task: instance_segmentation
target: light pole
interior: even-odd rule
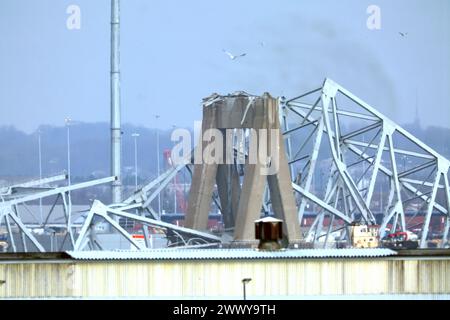
[[[242,278],[243,288],[243,300],[246,300],[246,284],[250,282],[253,279],[249,278],[244,278],[243,280]]]
[[[66,117],[65,120],[67,136],[67,161],[68,179],[68,184],[70,187],[71,183],[71,171],[70,152],[70,125],[71,119],[68,117]]]
[[[158,120],[160,117],[160,115],[154,115],[156,120],[155,122],[156,132],[156,149],[157,167],[157,177],[159,177],[160,173],[160,167],[159,142],[159,132],[157,122],[158,124]],[[161,200],[160,193],[158,193],[158,214],[161,214]]]
[[[174,193],[174,213],[177,213],[177,186],[178,188],[177,181],[177,175],[176,173],[173,182],[174,189],[173,187]],[[173,130],[174,130],[178,127],[176,125],[172,125]],[[173,162],[173,158],[172,161],[172,165],[174,165]],[[175,141],[174,144],[175,146]]]
[[[132,136],[134,139],[134,153],[135,177],[135,190],[137,190],[138,186],[138,175],[137,158],[137,138],[141,135],[138,133],[133,133]]]
[[[364,176],[366,171],[366,163],[364,159],[363,164],[363,168],[362,173],[363,171],[362,182],[362,188],[363,190],[366,189],[366,180]],[[365,134],[363,134],[362,137],[363,142],[365,145]],[[363,146],[366,148],[367,148],[367,146]]]
[[[380,200],[379,199],[380,204],[380,214],[384,214],[383,211],[383,195],[382,184],[380,181],[380,192],[379,190],[380,196],[379,194]]]
[[[403,164],[403,171],[406,171],[406,165],[407,161],[405,160],[409,160],[408,157],[404,155],[402,156]],[[409,161],[407,162],[410,163]]]
[[[111,137],[111,175],[117,177],[115,181],[113,181],[111,186],[112,198],[112,203],[119,203],[122,201],[122,197],[121,142],[122,141],[120,91],[120,8],[120,0],[111,0],[111,16],[110,69],[110,115]]]
[[[41,144],[41,132],[39,128],[38,130],[38,145],[39,171],[39,178],[41,181],[42,177],[42,163]],[[42,202],[42,198],[39,199],[39,203],[40,215],[41,223],[43,223],[43,219]]]
[[[71,171],[70,152],[70,122],[72,121],[69,117],[65,117],[65,121],[67,132],[67,159],[68,183],[69,187],[71,184]],[[70,223],[71,211],[72,207],[71,196],[71,191],[69,190],[67,194],[68,201],[69,221],[69,225]]]

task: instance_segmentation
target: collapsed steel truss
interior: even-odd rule
[[[179,165],[170,169],[143,187],[119,204],[106,205],[95,199],[83,222],[75,224],[70,193],[73,191],[115,181],[117,177],[109,177],[67,186],[51,187],[48,184],[67,179],[67,175],[63,175],[42,179],[7,187],[1,188],[0,219],[0,226],[4,225],[7,231],[8,241],[11,246],[10,250],[14,252],[18,251],[15,241],[13,226],[17,226],[22,242],[21,251],[38,251],[43,252],[48,251],[32,232],[36,228],[45,229],[49,227],[56,227],[63,230],[65,236],[59,248],[55,248],[54,252],[60,250],[64,244],[69,238],[69,248],[73,250],[104,250],[95,227],[100,223],[105,222],[130,242],[132,246],[139,250],[150,248],[148,226],[160,229],[166,234],[169,246],[201,247],[216,245],[221,242],[221,238],[208,233],[185,228],[161,221],[160,216],[151,206],[151,202],[170,182],[180,170],[184,169],[186,165]],[[119,218],[130,219],[142,224],[142,229],[145,236],[145,246],[135,240],[130,233],[118,223]],[[41,222],[30,209],[27,203],[54,196],[56,197],[50,209]],[[64,219],[62,223],[49,223],[50,218],[59,201],[63,207]],[[25,210],[34,217],[35,222],[22,222],[21,210]],[[26,238],[34,247],[28,248]]]
[[[293,190],[296,196],[298,220],[304,231],[304,240],[325,246],[334,241],[349,239],[349,226],[356,222],[372,225],[380,224],[380,236],[383,237],[387,229],[419,232],[421,248],[427,247],[429,241],[437,236],[429,231],[434,217],[442,227],[442,232],[438,235],[442,247],[448,242],[450,219],[449,161],[388,118],[331,80],[327,78],[321,87],[291,99],[279,98],[279,113],[281,128],[284,137]],[[100,221],[105,222],[118,232],[138,250],[150,248],[148,230],[149,226],[163,230],[169,240],[168,245],[189,247],[217,245],[224,239],[199,230],[176,226],[162,221],[160,215],[151,206],[152,201],[162,192],[181,170],[187,169],[192,175],[192,165],[190,161],[185,164],[174,166],[118,204],[106,205],[97,200],[94,201],[83,223],[79,225],[74,225],[70,195],[71,191],[114,181],[115,177],[106,178],[63,187],[42,187],[46,184],[66,179],[65,175],[38,180],[1,189],[0,226],[4,223],[9,236],[12,251],[17,251],[11,225],[17,225],[22,239],[22,248],[27,252],[26,237],[38,251],[46,251],[30,231],[30,227],[45,227],[57,202],[61,199],[64,210],[65,222],[59,226],[66,229],[66,235],[73,250],[103,250],[102,244],[97,236],[95,227]],[[27,210],[26,203],[51,196],[58,196],[44,220],[32,226],[21,221],[19,206]],[[141,223],[145,244],[137,242],[128,231],[117,222],[120,217]],[[274,212],[267,187],[263,198],[262,213]],[[213,202],[222,211],[219,195],[216,189],[213,193]],[[303,222],[306,217],[312,217],[314,221],[307,229]],[[243,155],[239,145],[234,145],[235,157]]]
[[[148,227],[155,227],[163,230],[168,238],[168,246],[181,246],[190,247],[210,245],[215,245],[221,242],[221,238],[208,233],[178,226],[161,221],[160,215],[152,208],[151,203],[158,195],[175,177],[178,172],[188,166],[187,164],[181,164],[171,168],[161,175],[137,191],[121,203],[112,205],[106,205],[95,199],[74,246],[74,250],[85,250],[86,248],[99,250],[103,250],[100,240],[96,237],[93,219],[97,216],[102,218],[116,230],[138,250],[143,250],[150,248]],[[142,224],[142,231],[144,235],[145,245],[141,244],[132,238],[131,234],[117,223],[114,217],[120,217],[132,220]]]
[[[72,210],[71,191],[82,189],[105,183],[112,183],[117,177],[111,177],[60,187],[50,187],[48,184],[67,179],[67,175],[59,175],[57,176],[32,181],[25,183],[4,188],[0,196],[2,201],[0,203],[0,226],[4,223],[7,231],[9,243],[13,252],[17,251],[12,225],[16,226],[21,238],[23,251],[36,251],[45,252],[46,250],[42,244],[38,241],[32,231],[35,226],[44,229],[49,226],[49,219],[59,201],[62,201],[63,210],[65,221],[56,226],[65,230],[65,236],[63,244],[68,238],[73,248],[76,238],[74,230],[78,226],[73,223]],[[46,198],[56,197],[50,209],[45,215],[45,219],[40,221],[29,208],[27,203]],[[22,210],[28,212],[34,217],[35,223],[24,223],[21,216]],[[32,250],[27,247],[27,238],[36,249]]]
[[[346,229],[351,223],[360,222],[371,225],[381,222],[380,238],[386,233],[386,226],[391,230],[414,231],[420,235],[420,247],[427,247],[427,242],[436,236],[429,233],[431,219],[435,215],[443,226],[443,231],[440,237],[442,247],[447,242],[450,222],[449,161],[401,127],[357,97],[331,80],[326,78],[322,87],[289,100],[280,99],[280,110],[293,182],[292,186],[298,195],[298,213],[300,223],[308,206],[312,206],[317,214],[312,225],[307,234],[307,238],[314,242],[323,236],[325,246],[333,232]],[[319,177],[327,184],[320,191],[313,187],[313,180]],[[414,218],[424,214],[423,223],[413,225]],[[326,216],[328,221],[327,231],[322,232]],[[378,200],[375,199],[376,186],[379,191]],[[348,237],[348,231],[342,233],[343,237]],[[377,222],[376,212],[380,217]]]

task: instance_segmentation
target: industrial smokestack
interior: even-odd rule
[[[111,0],[111,71],[110,75],[111,87],[111,173],[118,178],[112,183],[112,202],[117,203],[121,202],[122,195],[121,170],[121,127],[120,104],[120,63],[119,44],[120,21],[119,0]]]

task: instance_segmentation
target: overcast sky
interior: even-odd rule
[[[317,87],[329,76],[398,123],[413,122],[417,95],[419,114],[424,125],[450,126],[450,0],[422,1],[363,0],[329,1],[207,0],[173,1],[121,0],[121,84],[123,121],[149,127],[169,128],[173,125],[193,127],[193,121],[201,119],[201,99],[215,92],[224,94],[239,90],[259,95],[268,90],[272,95],[290,97]],[[88,122],[109,121],[110,0],[0,0],[0,125],[13,125],[30,133],[42,124],[63,125],[65,117]],[[381,8],[381,30],[369,30],[366,25],[367,7],[373,3]],[[66,29],[67,7],[74,4],[81,8],[81,28],[77,30]],[[246,57],[232,61],[221,50],[226,49],[236,54],[246,52]],[[161,114],[159,124],[155,124],[153,114]],[[404,38],[398,32],[408,32]]]

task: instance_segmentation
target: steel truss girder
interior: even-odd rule
[[[201,239],[205,242],[216,243],[221,243],[221,238],[208,233],[178,226],[158,220],[149,218],[124,211],[120,208],[114,208],[111,206],[107,206],[97,200],[95,200],[90,210],[77,239],[74,246],[74,251],[83,250],[90,240],[86,240],[87,233],[93,233],[92,222],[95,215],[102,217],[120,233],[138,250],[145,250],[147,248],[136,242],[129,233],[120,226],[110,216],[118,216],[138,221],[146,225],[165,229],[177,233],[182,240],[186,243],[188,243],[190,238],[196,238]]]
[[[38,187],[42,188],[42,186],[58,181],[66,180],[68,176],[64,174],[45,178],[33,180],[22,183],[17,184],[10,186],[0,188],[0,193],[2,197],[9,196],[17,192],[19,197],[23,191],[31,190],[34,191],[41,191]]]
[[[307,178],[303,180],[304,188],[293,181],[293,188],[302,195],[299,206],[300,223],[304,212],[305,198],[319,206],[335,218],[340,219],[348,225],[352,222],[353,210],[356,209],[368,223],[375,223],[371,210],[374,189],[378,179],[381,173],[392,182],[385,189],[390,189],[388,205],[383,208],[384,218],[381,229],[385,227],[393,220],[393,228],[399,226],[401,230],[406,230],[404,201],[402,201],[402,192],[413,193],[414,199],[422,201],[427,207],[421,232],[420,246],[425,248],[429,233],[430,221],[435,209],[445,216],[445,225],[441,243],[443,247],[448,239],[450,224],[450,197],[448,181],[450,162],[437,152],[369,105],[330,79],[326,79],[322,87],[286,101],[281,99],[280,115],[286,135],[288,158],[292,160],[294,149],[291,133],[311,124],[317,128],[324,124],[315,134],[315,139],[321,139],[322,132],[328,140],[328,146],[334,168],[330,172],[338,172],[343,188],[345,213],[336,209],[329,203],[330,185],[325,194],[329,199],[320,199],[309,190],[309,177],[313,176],[315,167],[309,164],[317,162],[316,143],[306,156],[297,153],[295,158],[302,160],[308,159]],[[370,164],[359,180],[360,181],[366,174],[370,176],[367,187],[358,191],[348,167],[364,163]],[[340,130],[340,117],[351,118],[355,121],[365,121],[370,123],[341,137]],[[425,163],[418,163],[412,168],[399,172],[399,155],[429,161]],[[336,105],[336,95],[343,95],[358,107],[361,111],[350,111]],[[378,127],[381,131],[373,139],[378,136],[380,141],[376,143],[353,140],[359,136]],[[415,149],[407,150],[396,145],[396,135],[403,136]],[[352,164],[347,163],[342,155],[348,150],[363,160]],[[436,172],[432,180],[423,180],[420,175],[426,170],[431,168]],[[309,96],[320,94],[320,102],[314,98],[315,104],[310,104],[300,100]],[[438,203],[436,196],[438,190],[444,190],[446,205]],[[311,229],[320,229],[317,225],[323,217],[317,217]],[[299,119],[297,123],[289,122],[288,114]],[[369,149],[375,150],[375,156],[370,156],[365,152]],[[390,169],[383,163],[383,156],[388,158]],[[330,226],[326,234],[326,240],[332,228]],[[430,193],[422,189],[432,187]],[[415,173],[420,177],[412,177]],[[312,110],[316,111],[314,118]],[[287,130],[290,126],[295,129]],[[291,177],[297,176],[292,172]],[[363,151],[357,147],[364,147]]]
[[[62,199],[65,222],[58,226],[66,230],[73,247],[74,241],[73,228],[71,219],[72,217],[71,202],[69,194],[72,191],[110,182],[115,181],[117,177],[106,177],[108,178],[99,179],[66,186],[42,189],[41,191],[36,190],[32,193],[27,193],[21,196],[6,198],[2,197],[3,202],[0,202],[0,224],[5,223],[11,245],[13,251],[16,252],[17,248],[11,226],[12,221],[16,225],[20,232],[22,240],[23,251],[27,252],[26,238],[28,238],[38,251],[42,252],[46,251],[44,247],[36,238],[30,230],[31,226],[44,228],[48,225],[48,221],[57,203],[58,199]],[[44,221],[37,224],[23,223],[17,206],[22,205],[27,208],[26,203],[32,201],[42,199],[51,196],[57,196],[53,204]],[[42,185],[66,179],[66,174],[37,180],[35,180],[14,186],[14,188],[31,188],[38,185]],[[9,190],[13,189],[10,186]]]
[[[412,193],[414,200],[419,200],[427,207],[422,228],[420,247],[426,247],[429,236],[429,227],[435,209],[445,217],[442,246],[448,239],[450,224],[450,195],[448,177],[450,162],[432,149],[366,103],[330,79],[326,79],[322,87],[288,100],[280,99],[280,119],[284,135],[291,173],[293,191],[301,195],[298,205],[298,217],[301,223],[307,202],[313,203],[322,208],[309,232],[315,240],[325,239],[324,247],[329,240],[335,222],[339,221],[343,223],[343,237],[348,237],[348,226],[355,221],[357,212],[367,224],[376,224],[373,212],[373,202],[375,189],[380,177],[387,178],[389,182],[385,189],[389,191],[387,204],[383,208],[382,235],[389,224],[395,229],[408,230],[405,220],[405,203],[411,199],[402,199],[404,192]],[[143,216],[143,211],[147,210],[157,217],[150,204],[176,174],[188,164],[183,164],[170,169],[131,196],[120,204],[106,206],[98,201],[94,202],[82,227],[78,238],[71,234],[75,250],[82,250],[87,246],[91,248],[102,248],[92,227],[94,215],[101,216],[139,250],[146,248],[135,241],[111,216],[117,216],[135,220],[145,224],[168,230],[179,235],[181,240],[185,245],[189,245],[189,238],[200,238],[206,242],[219,243],[221,239],[206,233],[176,226]],[[312,190],[314,175],[318,169],[319,155],[324,146],[326,140],[331,158],[329,179],[323,196],[319,196]],[[363,127],[346,134],[341,132],[343,118],[368,123]],[[412,168],[400,170],[398,156],[407,156],[427,162],[418,164]],[[294,134],[308,127],[313,127],[313,132],[301,146],[296,146],[293,142]],[[306,177],[297,184],[294,163],[308,159],[304,168]],[[349,110],[346,106],[342,107],[335,98],[339,95],[343,95],[360,108],[358,112]],[[396,145],[396,135],[401,135],[416,147],[413,151]],[[357,141],[359,136],[376,129],[381,130],[374,136],[380,141]],[[0,211],[0,221],[13,219],[18,216],[10,209]],[[430,180],[412,176],[421,173],[427,169],[433,169],[435,174]],[[353,169],[365,164],[369,166],[358,179],[354,177]],[[45,191],[45,196],[67,193],[70,189],[61,189],[56,193],[52,190]],[[320,234],[327,214],[331,219],[324,235]],[[446,204],[439,203],[437,196],[438,190],[444,191]],[[351,153],[362,160],[352,164],[345,157]],[[18,204],[12,199],[4,202],[3,210]],[[313,105],[300,100],[316,94]],[[64,206],[70,223],[70,200]],[[368,187],[358,187],[359,181],[364,181],[367,175]],[[270,198],[265,196],[264,209],[270,207]],[[289,114],[299,119],[297,123],[289,122]],[[305,150],[310,137],[312,141],[312,150]],[[373,155],[368,155],[367,150],[375,151]],[[139,214],[127,212],[138,209]],[[389,164],[382,162],[387,157]],[[35,199],[30,195],[24,199]],[[431,188],[430,192],[422,188]],[[69,224],[69,231],[74,226]]]

